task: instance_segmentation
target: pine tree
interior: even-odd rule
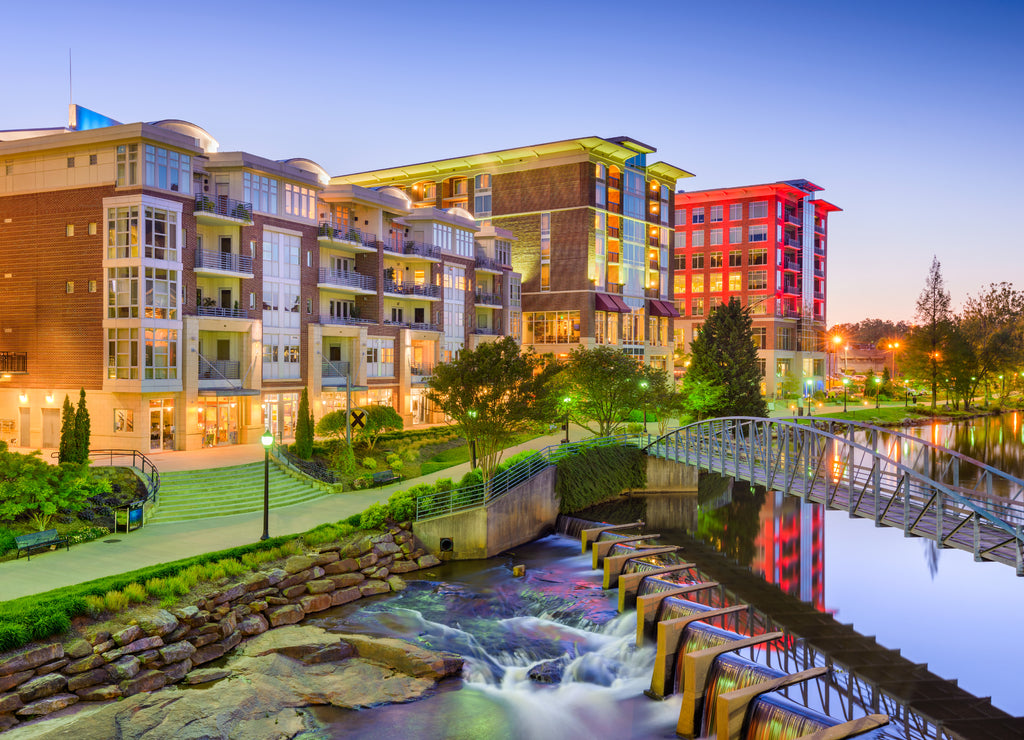
[[[86,393],[83,387],[80,391],[80,398],[74,421],[74,462],[83,463],[87,462],[91,435],[89,414],[86,405]]]
[[[723,391],[716,403],[700,410],[704,417],[742,416],[767,416],[767,405],[760,391],[762,375],[754,342],[750,313],[734,298],[712,311],[692,345],[692,360],[686,375],[686,384],[693,386],[704,383],[712,387],[720,387]]]
[[[295,442],[292,449],[300,458],[309,460],[312,456],[313,440],[313,431],[312,416],[309,405],[307,389],[303,388],[301,394],[296,423]]]
[[[918,353],[922,348],[926,354],[931,383],[932,397],[932,408],[936,408],[941,345],[948,331],[951,319],[950,304],[950,294],[945,288],[940,262],[934,255],[925,285],[916,302],[916,319],[919,325],[918,338],[923,347],[918,347]]]
[[[58,454],[59,463],[72,462],[76,456],[77,448],[77,444],[75,436],[75,409],[66,393],[62,410],[62,420],[61,433]]]

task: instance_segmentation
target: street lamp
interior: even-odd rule
[[[849,378],[843,378],[842,383],[843,381],[844,397],[844,407],[843,409],[845,414],[847,411],[847,394],[849,382]]]
[[[876,391],[875,395],[876,399],[876,409],[880,408],[879,402],[880,398],[880,388],[882,381],[881,377],[876,376],[874,379],[876,386]]]
[[[907,381],[904,381],[903,384],[904,384],[905,392],[905,409],[908,408],[909,391]]]
[[[647,416],[646,412],[647,400],[646,393],[650,383],[645,379],[640,380],[639,385],[643,393],[643,414],[644,434],[647,435]]]
[[[812,397],[811,397],[813,381],[809,378],[806,382],[807,388],[807,392],[806,396],[807,400],[807,415],[810,416],[812,415]]]
[[[892,375],[894,381],[896,377],[896,369],[895,358],[896,352],[899,347],[899,341],[888,343],[887,347],[892,353]]]
[[[562,400],[565,407],[565,422],[564,426],[565,430],[565,436],[563,443],[567,444],[570,442],[569,433],[569,426],[570,420],[569,418],[571,398],[570,396],[565,396]]]
[[[267,428],[260,439],[265,451],[264,482],[264,503],[263,532],[260,540],[267,540],[269,536],[269,450],[274,440],[274,434]]]
[[[839,347],[842,342],[842,338],[838,335],[834,335],[832,338],[833,346],[833,351],[835,358],[836,371],[835,375],[842,375],[841,368],[838,368],[838,355]]]
[[[475,470],[477,466],[476,447],[475,438],[469,440],[471,455],[471,460],[472,464],[471,469]],[[471,420],[476,420],[478,413],[476,409],[468,409],[467,414]]]

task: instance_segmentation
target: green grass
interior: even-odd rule
[[[935,418],[942,420],[947,419],[969,418],[991,412],[983,408],[972,408],[969,412],[962,409],[958,411],[949,408],[937,407],[934,414],[929,406],[925,405],[910,406],[906,409],[902,404],[886,406],[884,402],[878,410],[871,401],[867,407],[859,402],[855,405],[848,404],[848,412],[815,409],[812,417],[823,417],[854,421],[883,426],[900,424],[906,421],[913,423],[923,423]]]

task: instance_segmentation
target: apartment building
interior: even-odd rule
[[[688,348],[710,310],[736,296],[751,312],[755,340],[764,375],[763,392],[771,399],[781,394],[786,386],[801,393],[824,389],[827,376],[825,343],[828,215],[841,209],[818,196],[822,188],[807,180],[792,180],[758,185],[675,193],[675,232],[673,250],[673,294],[681,316],[675,320],[675,341]]]
[[[507,259],[514,236],[501,228],[482,229],[469,214],[456,208],[416,209],[401,190],[329,186],[327,172],[307,158],[276,161],[243,152],[220,152],[218,142],[198,125],[178,120],[124,124],[72,104],[67,128],[0,131],[0,435],[22,447],[56,447],[63,396],[86,388],[92,420],[92,447],[166,450],[254,442],[266,427],[283,438],[292,436],[301,388],[309,388],[316,416],[347,404],[389,403],[411,424],[433,421],[423,390],[433,364],[464,346],[490,340],[519,322],[519,282]]]
[[[512,269],[522,275],[522,343],[540,352],[564,356],[575,347],[605,344],[619,347],[643,362],[673,371],[672,320],[678,315],[673,304],[670,255],[673,220],[672,198],[677,180],[692,174],[672,165],[648,159],[657,150],[629,137],[585,137],[333,177],[330,186],[390,187],[405,193],[414,209],[455,209],[469,213],[485,229],[505,229],[515,237],[511,252]],[[488,284],[477,281],[474,294],[486,296]],[[488,305],[477,300],[478,313]],[[509,328],[519,338],[520,326]]]

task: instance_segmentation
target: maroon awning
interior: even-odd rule
[[[625,303],[621,297],[616,294],[609,294],[609,296],[616,305],[619,312],[627,314],[632,313],[632,309]]]
[[[666,317],[670,316],[665,307],[664,303],[658,300],[652,299],[648,299],[648,306],[650,316]]]
[[[595,310],[624,313],[631,313],[629,307],[617,296],[613,294],[609,294],[595,293]]]
[[[682,316],[671,301],[659,301],[665,309],[667,313],[667,317],[674,318]]]

